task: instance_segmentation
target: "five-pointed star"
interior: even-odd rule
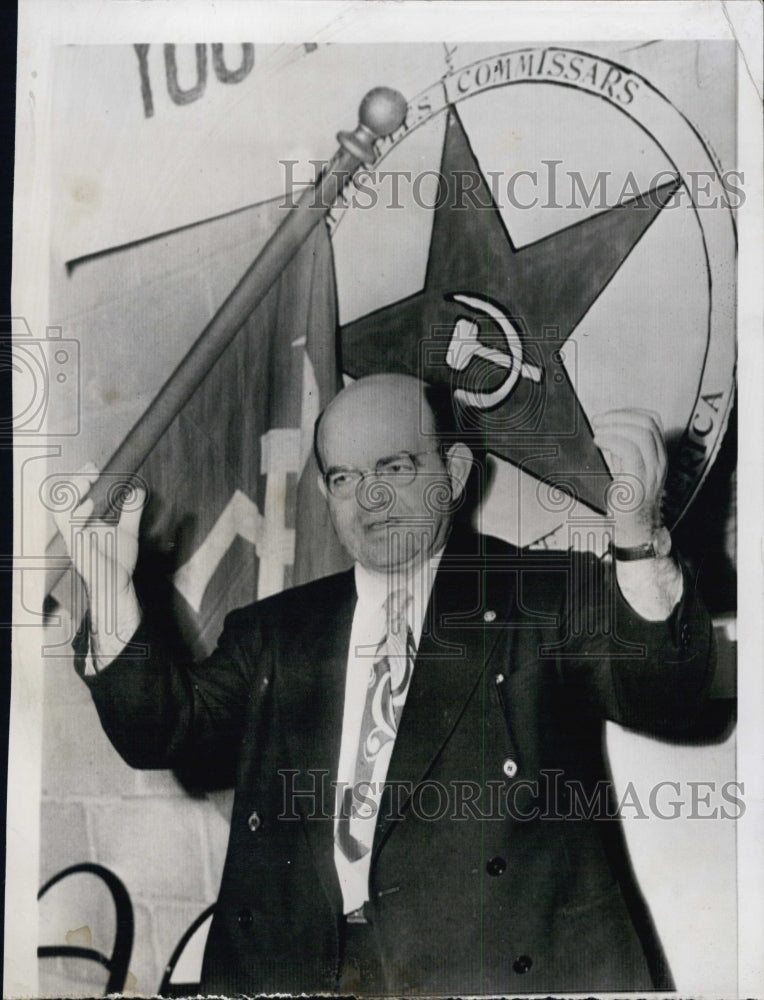
[[[479,444],[544,481],[558,486],[604,514],[609,474],[565,367],[566,341],[678,186],[675,180],[519,249],[513,245],[454,107],[449,110],[440,175],[443,186],[435,212],[425,283],[421,291],[348,324],[341,331],[342,368],[353,377],[384,371],[408,372],[432,383],[447,382],[462,399],[461,419],[466,441]]]

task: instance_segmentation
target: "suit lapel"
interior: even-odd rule
[[[316,787],[316,798],[304,797],[294,803],[302,816],[316,867],[332,908],[341,910],[342,898],[334,864],[333,818],[335,806],[335,790],[332,783],[336,781],[342,732],[347,657],[355,602],[355,590],[352,570],[332,579],[326,592],[321,592],[321,605],[299,610],[295,617],[296,654],[280,693],[281,712],[289,755],[288,767],[298,772],[295,782],[296,789]]]
[[[444,554],[435,581],[413,674],[388,772],[375,839],[375,855],[395,824],[394,815],[405,810],[413,789],[425,776],[458,722],[505,628],[509,604],[507,575],[487,572],[481,536],[469,536],[468,540],[456,537]]]

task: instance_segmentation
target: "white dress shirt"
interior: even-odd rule
[[[338,790],[334,829],[336,834],[342,789],[354,782],[357,751],[367,692],[370,665],[376,657],[379,644],[386,634],[386,619],[384,605],[390,592],[404,586],[412,600],[408,608],[408,625],[411,629],[415,646],[418,648],[434,579],[443,550],[404,575],[377,574],[355,563],[355,580],[357,601],[352,624],[346,678],[341,746],[337,776]],[[369,897],[368,886],[371,851],[355,862],[350,862],[335,841],[334,858],[343,896],[344,912],[348,913],[360,908]],[[374,813],[370,821],[375,824],[385,776],[383,772],[380,782],[364,797],[375,804]],[[391,665],[393,687],[399,679],[395,673],[404,667],[395,658]]]

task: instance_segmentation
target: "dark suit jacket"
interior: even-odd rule
[[[373,851],[368,911],[391,993],[481,993],[642,990],[671,985],[648,914],[631,876],[618,822],[607,817],[607,774],[603,751],[603,719],[666,734],[691,724],[710,683],[713,657],[711,624],[687,577],[683,601],[667,623],[646,623],[620,598],[610,567],[591,555],[519,551],[494,539],[464,535],[453,538],[441,562],[388,775]],[[332,991],[336,980],[342,900],[333,860],[333,787],[340,747],[345,670],[356,593],[350,571],[278,595],[230,614],[213,656],[193,668],[178,664],[151,639],[148,660],[123,656],[89,682],[105,730],[127,762],[136,766],[234,770],[236,791],[227,858],[204,961],[203,988],[216,994]]]

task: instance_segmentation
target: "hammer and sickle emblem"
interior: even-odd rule
[[[541,382],[542,370],[535,366],[524,363],[522,345],[518,334],[507,316],[486,299],[456,293],[451,298],[489,316],[503,333],[507,347],[507,353],[487,347],[478,341],[479,328],[477,323],[464,317],[459,317],[455,325],[446,355],[446,363],[455,371],[464,371],[473,358],[481,358],[507,370],[507,376],[497,388],[491,391],[483,392],[456,389],[454,395],[459,402],[471,407],[482,409],[490,409],[502,403],[510,394],[521,376],[535,382]]]

